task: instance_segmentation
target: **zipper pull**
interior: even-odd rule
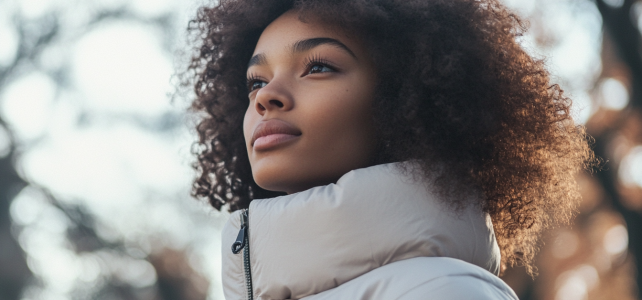
[[[241,227],[236,240],[233,244],[232,247],[232,251],[234,254],[238,254],[245,246],[246,245],[247,225],[247,209],[244,209],[240,216],[241,220]]]

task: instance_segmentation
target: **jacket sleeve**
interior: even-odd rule
[[[418,300],[422,299],[439,300],[468,300],[472,299],[479,300],[511,300],[516,299],[513,293],[488,281],[478,277],[470,275],[457,275],[453,276],[443,276],[424,283],[409,290],[398,298],[398,300]]]
[[[306,297],[300,300],[330,300],[341,299],[364,300],[388,300],[392,299],[405,300],[519,300],[512,289],[500,279],[491,273],[477,266],[456,259],[441,257],[417,257],[396,262],[383,266],[327,291]]]

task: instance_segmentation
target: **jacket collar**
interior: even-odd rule
[[[417,182],[399,168],[404,163],[393,163],[354,170],[341,177],[337,183],[313,188],[299,193],[275,198],[251,201],[249,212],[249,238],[252,276],[255,295],[271,299],[299,298],[328,290],[381,266],[394,262],[415,257],[449,257],[459,259],[481,267],[495,274],[499,273],[500,255],[490,218],[476,205],[470,205],[458,211],[454,211],[437,198],[424,183]],[[231,253],[230,248],[240,229],[240,212],[234,212],[223,230],[223,283],[227,299],[241,299],[245,293],[242,255]]]

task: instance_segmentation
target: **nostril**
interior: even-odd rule
[[[262,104],[258,103],[258,106],[260,110],[265,110],[265,108]]]
[[[274,105],[280,108],[281,108],[285,105],[280,101],[276,100],[271,100],[268,102],[272,105]]]

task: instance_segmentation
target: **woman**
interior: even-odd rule
[[[215,208],[234,211],[223,231],[223,280],[226,299],[517,299],[513,292],[496,276],[508,265],[523,264],[532,275],[536,241],[543,229],[568,220],[580,197],[572,175],[595,162],[581,127],[575,125],[569,114],[571,101],[551,82],[542,61],[529,57],[515,40],[524,29],[519,20],[495,0],[298,0],[223,0],[214,8],[201,8],[191,28],[203,42],[189,69],[196,73],[194,109],[205,113],[197,128],[200,136],[194,196],[207,198]]]

